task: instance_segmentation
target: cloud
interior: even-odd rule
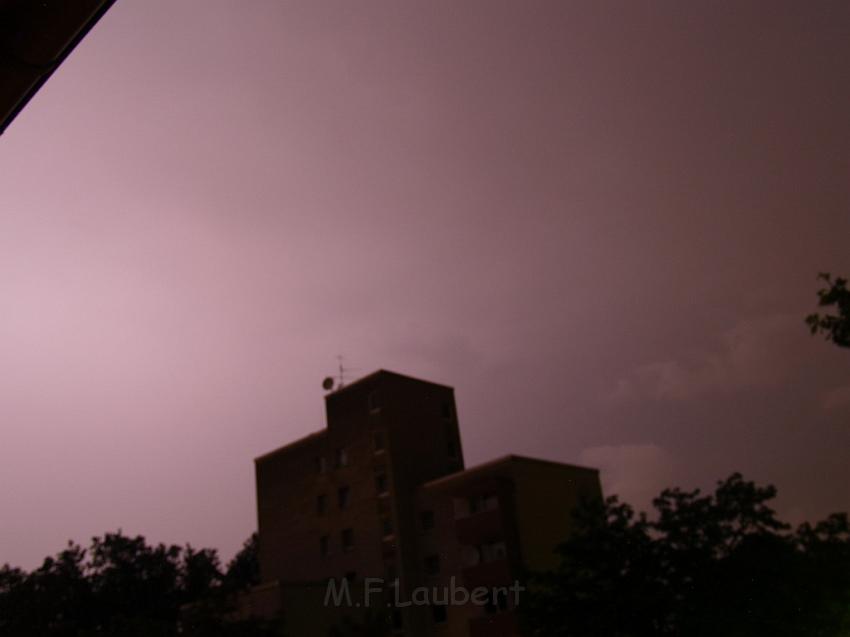
[[[832,410],[847,406],[850,406],[850,384],[837,387],[824,394],[821,403],[822,407],[826,410]]]
[[[661,446],[651,443],[597,446],[584,449],[578,458],[581,464],[599,469],[605,495],[618,495],[620,499],[629,503],[639,510],[649,509],[652,500],[666,487],[672,486],[673,470],[673,459]]]
[[[786,379],[795,366],[796,353],[795,338],[801,333],[799,317],[782,314],[744,320],[720,335],[713,348],[685,355],[677,359],[655,361],[639,366],[628,375],[618,380],[611,396],[619,401],[645,397],[661,400],[685,400],[713,393],[734,391],[741,388],[774,385]]]

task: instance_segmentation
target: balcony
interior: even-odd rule
[[[458,541],[462,544],[477,545],[504,536],[502,520],[502,512],[500,508],[476,513],[455,520],[455,530]]]

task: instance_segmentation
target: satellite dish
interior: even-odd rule
[[[326,377],[322,382],[322,386],[324,390],[329,391],[333,389],[334,383],[334,379],[331,377]]]

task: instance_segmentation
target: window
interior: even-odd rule
[[[348,486],[343,486],[338,489],[338,505],[340,509],[347,509],[350,503],[350,490]]]
[[[388,493],[388,480],[386,474],[383,473],[376,475],[375,480],[376,490],[379,496]]]
[[[321,516],[325,514],[327,509],[327,498],[325,494],[321,494],[316,497],[316,513]]]
[[[375,391],[373,391],[368,394],[367,403],[368,401],[368,408],[370,413],[375,413],[379,412],[381,408],[378,393]]]
[[[507,610],[508,606],[507,588],[502,587],[492,589],[490,597],[484,607],[485,613],[489,614],[493,614],[497,612]]]
[[[428,531],[433,529],[435,525],[435,519],[433,511],[422,511],[420,514],[420,521],[421,527],[423,531]]]
[[[383,431],[374,431],[373,434],[373,447],[376,454],[385,450],[385,435]]]
[[[319,544],[320,554],[323,558],[329,555],[329,540],[328,536],[323,536],[319,538]]]
[[[354,534],[353,529],[348,528],[343,530],[341,534],[342,546],[343,551],[349,551],[353,550],[354,546]]]
[[[327,473],[327,461],[324,456],[320,456],[315,458],[314,463],[315,461],[315,468],[317,473],[322,474]]]
[[[349,463],[349,459],[347,451],[345,448],[340,448],[336,450],[336,467],[346,467]]]
[[[494,495],[479,495],[471,498],[469,502],[469,509],[470,513],[475,513],[498,509],[498,498]]]
[[[472,545],[463,545],[461,552],[461,558],[463,566],[468,567],[479,565],[481,561],[480,551],[479,547]]]
[[[431,575],[437,575],[440,571],[440,559],[439,555],[428,555],[424,561],[424,569],[426,574]]]
[[[393,529],[392,520],[389,516],[382,519],[382,533],[384,537],[391,536],[393,533]]]
[[[446,401],[442,403],[441,408],[441,414],[444,419],[451,419],[453,414],[453,410],[451,402]]]
[[[454,515],[455,519],[459,519],[467,517],[470,515],[470,500],[465,498],[454,498],[453,501]]]
[[[433,621],[438,624],[444,624],[447,620],[447,606],[443,604],[435,604],[431,606]]]
[[[507,558],[507,552],[505,542],[500,541],[481,545],[479,549],[482,562],[492,562]]]

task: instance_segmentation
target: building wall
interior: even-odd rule
[[[602,494],[598,470],[535,460],[528,460],[514,465],[514,480],[516,487],[516,515],[523,566],[531,570],[545,570],[557,566],[559,559],[554,549],[567,538],[574,529],[573,512],[583,499],[601,499]]]
[[[267,583],[258,590],[257,608],[268,614],[271,602],[277,598],[290,626],[297,625],[304,636],[326,634],[328,625],[353,611],[326,609],[319,594],[328,579],[352,578],[352,589],[361,588],[365,577],[400,578],[399,598],[409,600],[415,587],[449,587],[451,582],[468,589],[511,585],[527,568],[543,569],[556,565],[555,547],[572,531],[571,513],[582,497],[602,497],[596,470],[511,456],[465,471],[452,388],[381,371],[326,396],[327,428],[255,460],[256,470],[261,578]],[[447,607],[445,621],[432,607],[409,607],[396,613],[406,637],[452,637],[518,635],[514,605],[488,612],[479,605]],[[353,532],[353,546],[344,551],[341,536],[346,528]],[[349,490],[347,507],[341,509],[337,495],[343,486]],[[304,632],[318,612],[325,628]],[[325,496],[324,513],[317,511],[317,497]],[[327,555],[321,554],[319,541],[327,537]],[[339,449],[344,450],[348,462],[338,463]],[[422,516],[427,512],[432,523],[425,529]],[[319,471],[319,458],[324,458],[326,471]],[[496,546],[500,557],[491,557]],[[490,550],[490,559],[480,558]],[[278,589],[267,587],[277,581]]]
[[[557,566],[558,557],[554,550],[573,530],[572,513],[582,498],[599,498],[602,494],[596,470],[518,457],[510,456],[501,460],[426,484],[419,492],[420,508],[434,510],[436,527],[430,534],[419,535],[422,554],[438,552],[441,557],[440,575],[429,578],[431,582],[447,586],[452,577],[469,590],[509,586],[523,578],[528,569],[543,570]],[[507,608],[487,610],[479,605],[453,606],[447,609],[447,622],[438,626],[432,623],[431,634],[466,636],[485,635],[491,637],[519,635],[512,593],[508,593]],[[499,559],[487,559],[483,552],[497,545],[504,545],[504,556]],[[468,510],[472,501],[496,503],[477,512]]]
[[[464,468],[452,388],[385,372],[379,372],[326,396],[327,429],[256,459],[259,542],[261,576],[264,581],[315,581],[352,575],[358,582],[367,577],[400,577],[403,596],[414,582],[420,581],[415,494],[421,483]],[[344,529],[353,530],[354,547],[343,551],[342,534]],[[344,510],[339,507],[338,494],[342,487],[349,488],[349,504]],[[336,461],[340,449],[345,449],[348,464],[341,466]],[[321,516],[317,510],[317,498],[325,496],[325,512]],[[328,556],[320,554],[321,537],[328,538]],[[326,458],[327,472],[318,472],[318,458]],[[412,631],[416,619],[405,614],[404,623]],[[379,493],[378,475],[386,485],[385,493]],[[382,449],[375,448],[377,433],[383,438]]]

